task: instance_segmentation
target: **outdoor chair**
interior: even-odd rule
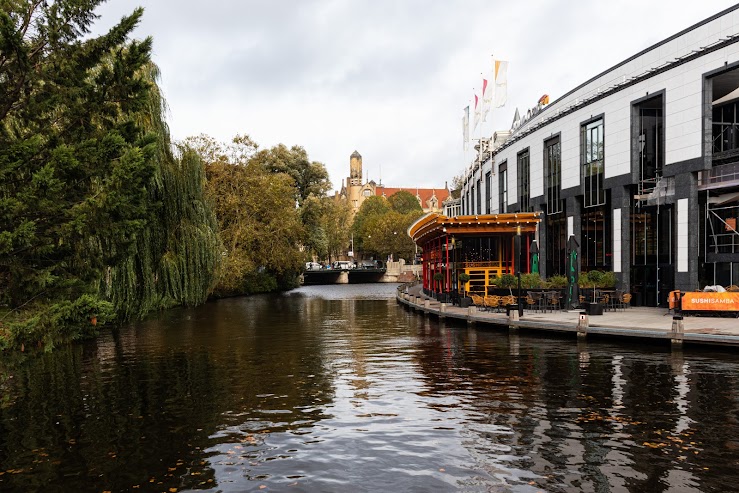
[[[473,304],[478,307],[478,309],[484,310],[484,301],[482,297],[476,294],[469,294],[472,299]]]
[[[488,310],[496,310],[499,308],[500,302],[500,297],[495,295],[488,295],[484,297],[484,302]]]
[[[549,307],[550,308],[551,308],[553,312],[555,310],[560,311],[560,298],[559,294],[555,292],[552,292],[547,294],[547,303]]]
[[[534,301],[536,311],[542,311],[545,309],[544,296],[542,292],[528,292],[528,296]]]
[[[632,296],[630,293],[625,293],[620,296],[618,300],[617,307],[623,309],[625,312],[625,309],[629,306]]]
[[[600,297],[600,302],[603,306],[604,310],[608,310],[610,308],[609,304],[610,300],[610,295],[608,294],[602,294],[601,299]]]
[[[527,308],[531,311],[537,311],[539,307],[538,304],[538,300],[533,297],[532,293],[528,293],[525,300],[526,302]]]

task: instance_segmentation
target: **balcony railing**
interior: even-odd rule
[[[734,186],[739,186],[739,162],[732,163],[715,166],[709,170],[702,171],[699,176],[698,190],[705,190],[729,187]]]

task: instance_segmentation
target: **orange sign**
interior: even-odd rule
[[[737,218],[727,218],[725,224],[725,230],[728,231],[736,231],[737,229]]]
[[[739,292],[688,292],[683,294],[682,299],[682,309],[688,311],[739,311]]]

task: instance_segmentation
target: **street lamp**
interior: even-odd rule
[[[517,276],[518,287],[517,306],[519,317],[523,315],[522,311],[521,298],[521,227],[522,226],[518,225],[516,231],[516,235],[514,243],[514,257],[515,255],[514,265]]]

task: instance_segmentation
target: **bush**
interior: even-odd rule
[[[531,289],[537,289],[542,287],[542,279],[538,273],[529,273],[521,275],[521,284],[522,288]]]
[[[603,275],[601,282],[601,286],[599,287],[606,288],[615,288],[616,284],[616,277],[615,273],[611,271],[606,271]]]
[[[579,277],[578,284],[581,288],[613,288],[616,284],[616,276],[614,272],[609,271],[605,272],[598,270],[593,270],[586,273],[581,273]]]
[[[496,281],[498,281],[494,284],[501,288],[512,288],[517,286],[517,279],[514,275],[505,273],[499,277]]]
[[[547,281],[548,287],[553,288],[562,288],[567,286],[567,277],[560,275],[555,275],[550,277]]]

